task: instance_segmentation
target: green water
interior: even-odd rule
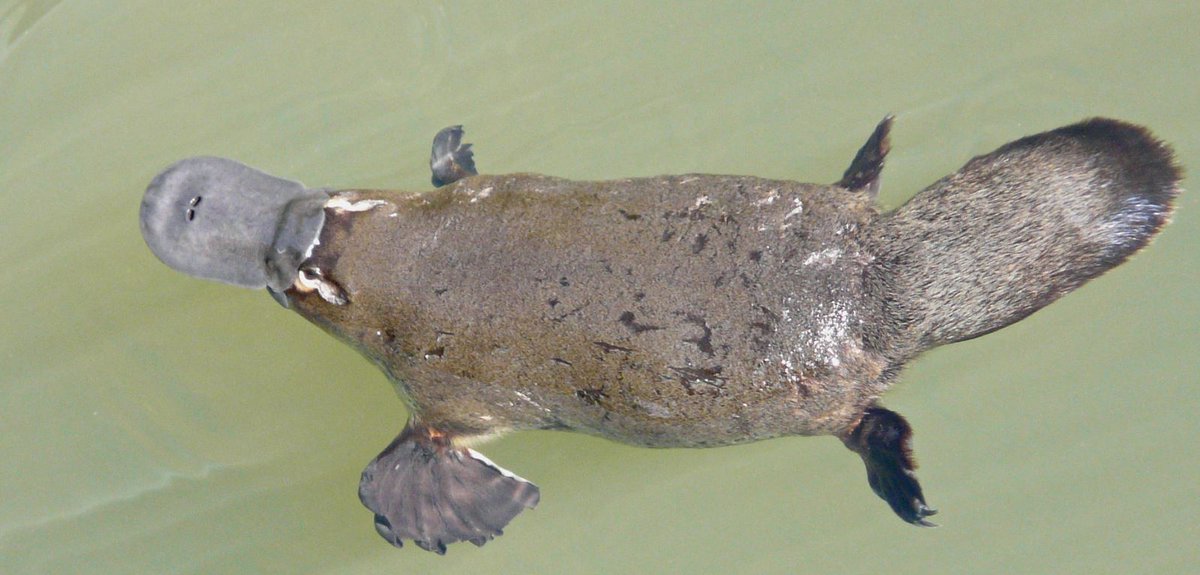
[[[330,3],[28,2],[0,2],[0,572],[7,573],[996,573],[1179,573],[1200,571],[1200,457],[1200,254],[1200,193],[1185,193],[1174,223],[1138,258],[1022,323],[981,339],[936,351],[913,365],[884,402],[913,423],[924,486],[942,528],[919,529],[903,524],[868,490],[860,460],[832,438],[789,438],[717,450],[641,450],[569,433],[520,433],[486,446],[488,456],[541,485],[543,500],[485,548],[455,545],[446,557],[385,545],[356,497],[359,471],[397,432],[406,414],[385,378],[364,360],[260,294],[183,277],[157,262],[140,239],[136,210],[147,181],[170,161],[200,153],[229,156],[313,186],[428,188],[428,141],[445,124],[465,123],[483,172],[532,171],[588,179],[702,171],[826,182],[836,180],[880,116],[899,115],[881,201],[892,207],[974,155],[1017,137],[1101,113],[1146,124],[1175,145],[1183,164],[1200,171],[1200,9],[1181,3],[747,3],[509,3],[360,3],[331,8]]]

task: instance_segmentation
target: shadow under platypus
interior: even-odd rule
[[[398,547],[404,539],[440,553],[453,541],[490,541],[517,514],[539,502],[538,488],[465,445],[469,440],[524,428],[573,430],[650,447],[710,447],[791,435],[834,435],[863,458],[871,488],[905,521],[926,526],[932,514],[916,478],[908,422],[877,402],[907,362],[931,347],[981,336],[1025,317],[1123,261],[1146,244],[1169,218],[1181,174],[1170,149],[1139,126],[1098,118],[1018,140],[971,161],[892,212],[880,213],[874,202],[887,149],[891,117],[881,122],[839,182],[827,186],[741,176],[692,174],[583,183],[533,174],[478,175],[460,127],[446,128],[435,137],[431,161],[435,190],[426,192],[309,189],[226,159],[203,157],[180,160],[153,179],[141,204],[141,228],[149,247],[165,264],[194,276],[269,291],[276,300],[360,351],[386,373],[410,407],[411,418],[398,437],[364,470],[359,491],[381,535]]]

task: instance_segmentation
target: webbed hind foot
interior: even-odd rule
[[[916,464],[911,452],[911,428],[903,417],[896,413],[880,407],[867,408],[859,424],[842,439],[847,447],[861,456],[866,466],[869,484],[876,494],[887,502],[899,517],[912,524],[928,527],[937,526],[924,518],[938,513],[936,509],[928,507],[915,474]]]
[[[840,180],[834,184],[852,191],[862,191],[872,198],[877,197],[880,187],[880,179],[886,156],[890,149],[890,130],[895,117],[888,114],[877,126],[868,140],[860,149]]]
[[[448,544],[467,540],[479,546],[502,534],[502,528],[521,512],[538,504],[540,493],[537,486],[500,467],[473,449],[454,446],[449,436],[433,428],[410,421],[398,437],[366,467],[361,477],[359,495],[363,504],[375,514],[376,530],[392,545],[402,548],[403,540],[410,540],[423,549],[444,555]]]
[[[461,124],[445,128],[438,132],[433,141],[430,163],[433,185],[439,187],[469,176],[477,174],[470,144],[462,144],[461,140],[464,133]]]

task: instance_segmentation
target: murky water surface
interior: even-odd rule
[[[701,171],[828,182],[836,179],[880,116],[899,115],[881,201],[892,207],[971,157],[1017,137],[1102,113],[1146,124],[1176,146],[1183,164],[1200,171],[1200,11],[1184,3],[834,3],[643,3],[407,3],[333,6],[329,3],[40,2],[0,2],[0,460],[0,571],[7,573],[618,573],[622,572],[761,573],[1181,573],[1199,570],[1200,318],[1200,193],[1185,194],[1174,224],[1143,255],[1030,319],[985,338],[936,351],[915,364],[884,401],[913,423],[925,489],[943,527],[932,531],[905,526],[869,491],[859,459],[831,438],[791,438],[715,450],[643,450],[561,432],[520,433],[487,446],[488,455],[541,485],[544,500],[487,547],[454,546],[447,557],[388,547],[355,497],[359,471],[400,428],[406,414],[384,377],[357,355],[259,294],[183,277],[155,261],[138,234],[137,209],[144,186],[159,169],[182,156],[226,155],[313,186],[427,188],[428,141],[445,124],[465,123],[484,172],[534,171],[590,179]]]

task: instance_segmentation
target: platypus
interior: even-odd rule
[[[275,300],[360,351],[388,376],[411,413],[401,433],[364,469],[359,493],[381,535],[398,548],[405,540],[440,554],[453,542],[486,543],[541,496],[537,486],[469,447],[478,439],[526,429],[572,430],[646,447],[716,447],[791,435],[834,435],[864,461],[869,485],[904,521],[928,527],[933,513],[916,478],[909,423],[878,402],[908,362],[930,348],[978,337],[1018,321],[1127,259],[1146,244],[1169,219],[1182,175],[1170,148],[1142,127],[1101,117],[1020,139],[974,159],[892,211],[882,212],[875,203],[893,119],[881,121],[838,182],[826,185],[742,176],[698,174],[577,182],[537,174],[480,175],[460,125],[435,136],[430,162],[435,190],[422,192],[312,189],[223,158],[197,157],[176,162],[152,180],[141,203],[141,229],[148,246],[165,264],[190,275],[269,292]]]

